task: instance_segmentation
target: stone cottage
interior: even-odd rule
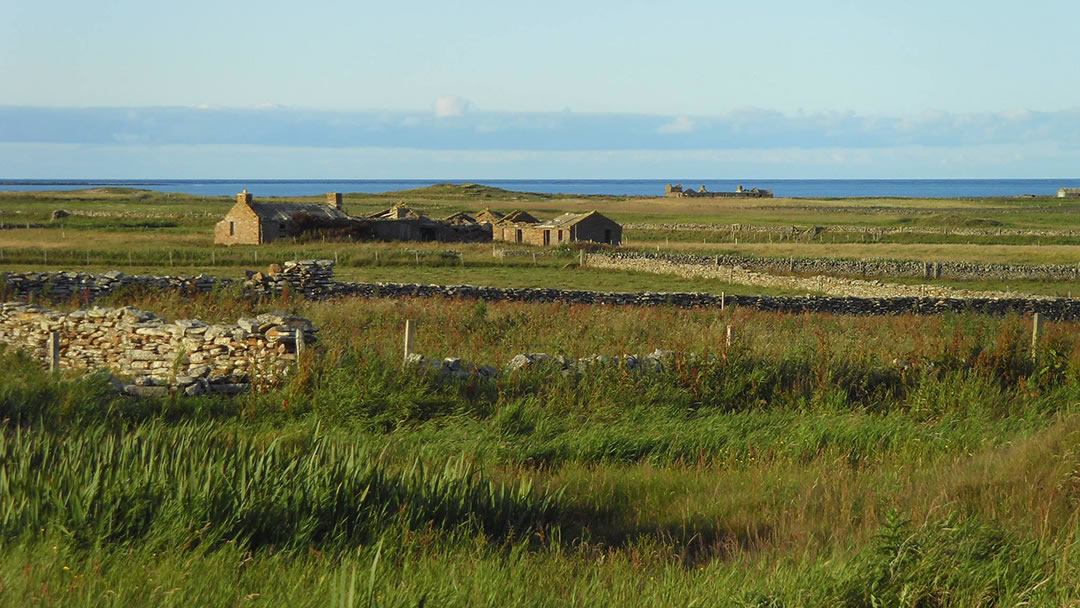
[[[577,242],[589,242],[614,245],[620,245],[622,238],[622,229],[621,225],[596,211],[585,213],[567,213],[546,221],[539,221],[524,212],[516,212],[524,215],[508,214],[503,220],[493,226],[493,239],[509,242],[522,243],[541,246],[549,246]],[[507,221],[513,217],[518,221]]]
[[[1080,198],[1080,188],[1062,188],[1058,190],[1057,196],[1061,198]]]
[[[310,220],[331,222],[351,219],[342,208],[342,193],[327,193],[325,204],[313,203],[265,203],[255,202],[251,193],[245,190],[237,195],[237,202],[215,226],[214,237],[215,244],[232,245],[258,245],[289,236],[295,236],[297,219],[303,217]]]

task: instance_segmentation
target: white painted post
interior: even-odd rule
[[[537,257],[535,252],[532,253],[532,259],[534,267],[536,264],[537,266]]]
[[[722,291],[721,293],[720,306],[722,312],[725,308],[726,302],[726,296],[725,292]]]
[[[306,347],[304,333],[302,328],[295,328],[295,351],[297,364],[299,364],[300,359]]]
[[[48,336],[47,343],[47,354],[50,373],[59,373],[60,369],[60,342],[59,333],[55,331],[51,331]]]
[[[406,320],[405,326],[404,349],[404,358],[407,362],[412,353],[415,339],[417,322],[413,320]]]
[[[1035,312],[1033,316],[1032,333],[1031,352],[1032,359],[1036,366],[1039,364],[1039,350],[1038,345],[1041,335],[1043,332],[1043,321],[1039,313]]]
[[[579,250],[579,266],[583,266],[585,265],[585,261],[584,250]]]
[[[736,331],[733,325],[726,325],[726,346],[731,347],[735,341],[736,337]]]

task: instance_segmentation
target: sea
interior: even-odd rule
[[[662,196],[666,183],[677,183],[694,190],[703,185],[710,191],[733,191],[739,186],[772,190],[777,197],[833,198],[869,197],[942,198],[1041,196],[1055,195],[1059,188],[1080,188],[1080,178],[1046,179],[709,179],[705,178],[661,179],[476,179],[403,179],[397,180],[375,179],[274,179],[96,179],[0,179],[0,191],[18,191],[84,189],[106,187],[125,187],[208,196],[230,196],[245,189],[257,196],[305,196],[331,192],[356,193],[375,193],[412,189],[443,183],[465,184],[473,183],[524,192],[631,196]]]

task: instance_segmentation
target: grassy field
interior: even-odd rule
[[[314,320],[321,336],[281,387],[237,397],[128,398],[117,395],[103,374],[51,376],[21,353],[0,349],[0,606],[623,606],[869,607],[874,606],[1080,606],[1080,325],[1050,322],[1032,359],[1030,320],[1014,316],[856,317],[776,314],[744,309],[696,310],[422,299],[258,302],[215,294],[126,293],[103,303],[141,307],[164,317],[223,322],[282,308]],[[95,192],[0,194],[0,268],[234,275],[292,258],[337,258],[337,275],[346,279],[606,289],[751,292],[725,283],[578,268],[573,250],[496,259],[490,245],[288,242],[259,247],[213,248],[209,230],[232,200],[111,189]],[[345,197],[349,210],[377,210],[402,199],[436,215],[485,207],[554,212],[596,208],[622,221],[898,225],[949,216],[1012,227],[1069,229],[1076,205],[1051,199],[682,201],[533,195],[473,187]],[[695,232],[629,232],[630,246],[673,251],[1068,263],[1075,244],[988,237],[977,244],[912,234],[887,242],[723,242]],[[488,381],[448,381],[401,367],[401,331],[405,318],[419,321],[418,352],[502,367],[515,354],[538,351],[575,357],[678,351],[662,371],[649,374],[602,366],[578,377],[540,366]],[[55,209],[107,214],[48,220]],[[1054,293],[1072,286],[1032,282],[1025,290]],[[728,325],[737,328],[734,345],[724,343]]]
[[[752,293],[754,289],[710,281],[696,281],[613,272],[600,275],[575,270],[573,251],[554,256],[539,255],[536,269],[529,258],[495,259],[489,245],[440,244],[285,242],[256,247],[214,247],[211,228],[233,202],[229,197],[201,197],[108,187],[90,191],[0,193],[0,267],[23,270],[78,269],[95,270],[117,268],[130,272],[212,273],[222,276],[241,276],[245,269],[263,269],[268,262],[308,258],[337,259],[341,276],[351,279],[520,286],[596,287],[613,291],[654,290]],[[377,194],[345,194],[345,207],[354,214],[370,213],[402,200],[436,218],[458,211],[526,209],[543,217],[567,211],[597,209],[622,222],[752,224],[811,227],[817,225],[880,227],[973,227],[1071,230],[1080,208],[1075,199],[735,199],[711,200],[548,195],[512,192],[481,186],[437,186],[418,190]],[[1029,237],[1010,234],[969,236],[937,233],[903,233],[880,235],[827,232],[816,237],[795,239],[753,232],[646,230],[626,230],[625,248],[717,255],[727,253],[787,257],[826,257],[952,261],[1073,264],[1080,261],[1080,237]],[[1022,285],[1030,293],[1068,295],[1074,286],[1061,282]],[[1010,282],[986,281],[977,287],[994,290],[1018,287]],[[56,208],[77,214],[53,222],[49,218]],[[972,287],[972,283],[943,280],[934,283],[954,287]],[[440,255],[449,250],[457,254],[456,260]]]
[[[298,606],[569,605],[917,606],[1069,605],[1080,597],[1079,458],[1080,342],[1075,324],[1049,324],[1038,367],[1029,359],[1029,323],[1019,318],[851,318],[724,311],[377,300],[290,304],[323,328],[321,341],[286,386],[238,398],[131,400],[115,396],[100,377],[53,379],[16,353],[1,353],[0,414],[6,421],[0,447],[0,572],[3,602],[12,605],[242,605],[252,602]],[[656,376],[603,368],[578,378],[539,368],[488,383],[452,383],[400,369],[400,330],[405,317],[420,320],[419,351],[500,365],[518,352],[542,351],[577,356],[676,349],[682,354]],[[223,320],[284,305],[267,301],[256,308],[223,295],[190,298],[152,294],[124,301],[168,316]],[[739,327],[739,341],[729,348],[720,339],[728,323]]]

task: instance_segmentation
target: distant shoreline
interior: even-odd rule
[[[680,183],[685,187],[696,188],[702,185],[715,192],[733,191],[739,186],[772,190],[777,198],[1001,198],[1032,196],[1054,196],[1060,187],[1080,187],[1080,178],[998,179],[659,179],[401,179],[80,179],[12,179],[0,179],[0,191],[27,191],[72,190],[111,187],[135,188],[207,196],[231,196],[245,188],[262,196],[310,196],[330,192],[376,194],[446,183],[458,184],[475,183],[515,191],[548,194],[663,197],[666,183]]]

